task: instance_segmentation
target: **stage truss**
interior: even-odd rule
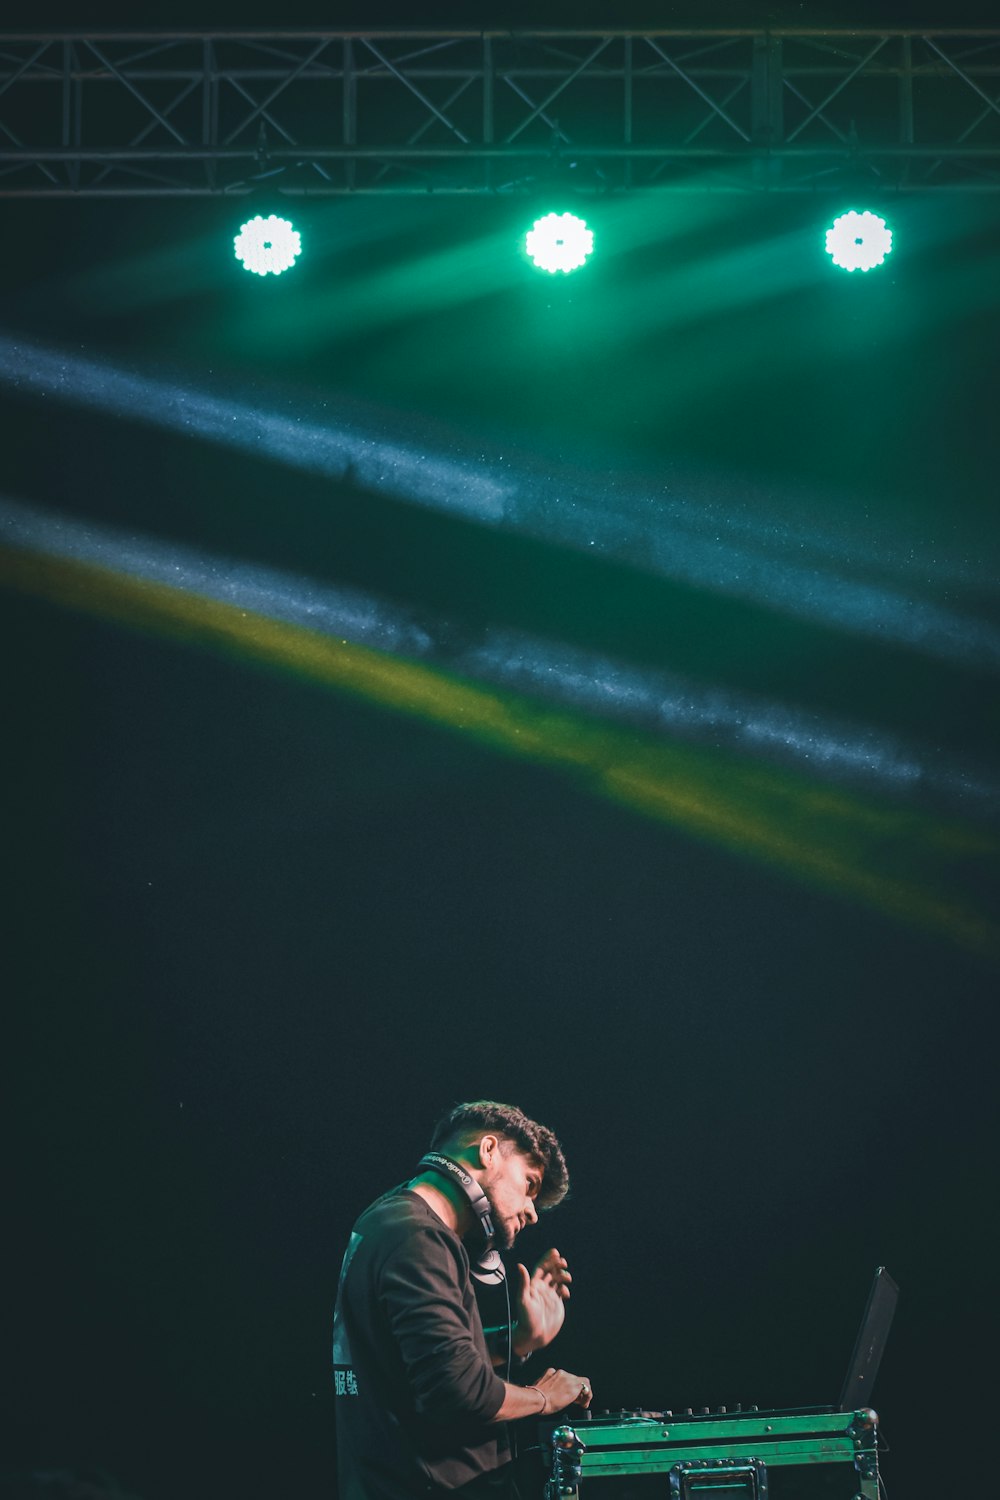
[[[778,29],[731,30],[338,31],[0,33],[0,197],[239,196],[267,182],[281,195],[446,193],[484,195],[568,188],[584,193],[647,190],[771,192],[922,191],[980,192],[1000,190],[1000,30]]]

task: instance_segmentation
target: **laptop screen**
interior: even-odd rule
[[[898,1299],[898,1287],[884,1267],[877,1267],[867,1305],[845,1378],[838,1409],[844,1411],[851,1411],[868,1406]]]

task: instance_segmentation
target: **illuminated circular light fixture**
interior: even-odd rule
[[[301,251],[300,235],[288,221],[272,214],[267,219],[257,216],[241,226],[240,232],[234,239],[234,252],[246,270],[261,276],[271,274],[278,275],[292,267]]]
[[[838,217],[827,231],[825,246],[835,265],[848,271],[860,270],[867,271],[881,265],[892,249],[892,233],[883,219],[873,213],[851,211]]]
[[[582,266],[593,249],[593,233],[582,219],[568,213],[560,214],[551,213],[536,221],[525,237],[525,251],[537,267],[550,273],[562,272],[568,273]]]

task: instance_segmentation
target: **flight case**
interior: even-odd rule
[[[878,1500],[878,1432],[876,1412],[866,1409],[851,1412],[811,1411],[717,1413],[676,1418],[672,1414],[651,1412],[603,1414],[574,1425],[565,1423],[549,1431],[546,1444],[549,1473],[544,1500],[714,1500],[754,1500]]]

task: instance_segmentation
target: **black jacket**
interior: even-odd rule
[[[456,1489],[498,1469],[509,1457],[504,1427],[490,1422],[504,1401],[504,1384],[492,1368],[471,1281],[468,1255],[458,1235],[444,1224],[421,1197],[402,1186],[379,1199],[357,1221],[342,1267],[334,1326],[334,1375],[340,1500],[403,1500]]]

